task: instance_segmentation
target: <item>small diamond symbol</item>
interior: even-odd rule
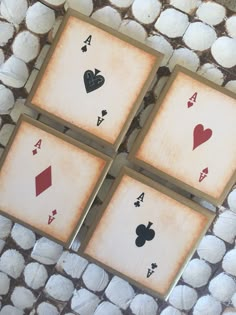
[[[51,166],[50,166],[47,168],[35,177],[35,182],[36,196],[40,195],[40,194],[46,190],[52,185],[51,170]]]
[[[33,155],[37,154],[37,149],[35,149],[32,151]]]
[[[56,209],[52,211],[53,216],[55,216],[57,213]]]

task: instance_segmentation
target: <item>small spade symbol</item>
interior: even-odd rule
[[[147,242],[145,241],[150,241],[154,238],[155,234],[155,232],[154,230],[149,227],[151,227],[153,223],[152,222],[148,222],[148,224],[146,227],[144,224],[140,224],[136,229],[136,234],[139,236],[136,239],[135,243],[137,247],[141,247]]]

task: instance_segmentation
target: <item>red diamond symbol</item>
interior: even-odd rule
[[[35,182],[36,196],[37,196],[43,192],[47,189],[52,185],[51,170],[51,166],[50,166],[47,168],[35,177]]]
[[[57,213],[56,209],[52,211],[53,216],[55,216]]]
[[[35,149],[32,151],[33,155],[37,154],[37,149]]]

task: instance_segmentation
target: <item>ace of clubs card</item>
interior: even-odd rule
[[[32,106],[46,115],[51,115],[65,125],[80,131],[106,145],[110,146],[116,150],[121,142],[151,82],[155,75],[162,58],[160,53],[126,36],[72,10],[68,10],[54,43],[28,98],[27,105]]]
[[[181,67],[177,66],[171,78],[142,131],[130,153],[130,158],[143,167],[172,182],[190,192],[216,205],[221,204],[236,179],[236,148],[235,144],[236,134],[236,98],[233,93]]]
[[[0,174],[0,210],[2,214],[8,216],[12,219],[32,228],[38,232],[68,247],[71,243],[85,216],[108,170],[111,160],[110,158],[54,130],[49,127],[26,116],[21,116],[17,126],[8,146],[1,161]]]
[[[214,218],[214,214],[189,200],[169,190],[147,178],[125,167],[116,180],[113,187],[104,203],[100,216],[82,247],[81,252],[85,257],[91,259],[117,274],[128,279],[129,281],[153,294],[163,298],[168,296],[172,288],[179,278],[182,270],[192,254],[201,238],[205,233]]]

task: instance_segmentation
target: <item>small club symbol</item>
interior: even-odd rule
[[[135,243],[137,247],[141,247],[147,242],[145,241],[150,241],[154,238],[155,234],[155,232],[154,230],[149,227],[151,227],[153,223],[152,222],[148,222],[148,224],[146,227],[144,224],[140,224],[136,229],[136,234],[139,236],[136,239]]]

